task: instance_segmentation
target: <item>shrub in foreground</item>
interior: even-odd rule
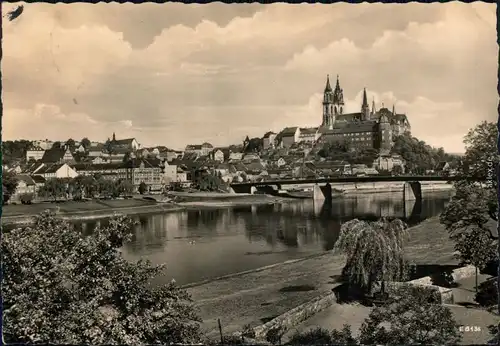
[[[498,291],[497,280],[496,278],[492,278],[480,284],[478,288],[478,291],[475,296],[475,301],[480,305],[485,307],[489,307],[498,304]]]
[[[4,338],[7,343],[105,344],[150,344],[193,343],[199,341],[200,336],[198,318],[195,314],[189,294],[172,283],[164,286],[151,286],[151,280],[162,272],[162,266],[156,267],[147,262],[129,262],[122,257],[119,250],[130,235],[131,220],[123,217],[115,218],[104,228],[97,228],[90,236],[83,236],[70,224],[55,218],[54,214],[47,212],[39,216],[33,226],[12,230],[3,234],[2,248],[4,276],[2,291],[4,312]]]

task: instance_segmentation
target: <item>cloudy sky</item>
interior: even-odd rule
[[[435,146],[442,146],[449,152],[463,152],[462,139],[468,129],[483,120],[496,121],[498,103],[496,90],[498,62],[495,4],[454,2],[445,4],[368,4],[300,5],[220,4],[201,5],[167,4],[24,4],[24,13],[12,22],[3,21],[3,96],[4,106],[3,139],[52,139],[57,140],[89,138],[103,141],[115,132],[118,138],[135,137],[145,146],[162,145],[181,149],[187,144],[208,141],[216,145],[239,143],[246,136],[261,136],[268,130],[278,131],[286,126],[315,126],[321,122],[321,100],[327,74],[340,76],[348,111],[360,111],[362,87],[367,87],[369,102],[374,97],[378,107],[385,106],[407,114],[415,136]],[[3,12],[13,9],[17,4],[3,4]]]

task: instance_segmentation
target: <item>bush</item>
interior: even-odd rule
[[[341,331],[333,330],[331,333],[331,337],[333,345],[334,344],[351,345],[356,344],[358,343],[356,339],[352,336],[352,332],[350,326],[348,325],[344,325]]]
[[[243,338],[238,336],[232,335],[228,335],[230,336],[223,336],[222,341],[222,343],[220,339],[219,340],[213,339],[207,339],[203,340],[203,344],[208,346],[235,345],[241,345],[245,344]]]
[[[303,333],[297,333],[293,335],[287,344],[292,345],[324,345],[328,344],[343,345],[353,345],[357,344],[357,341],[352,335],[351,329],[349,325],[344,325],[341,331],[337,330],[329,331],[325,329],[319,328],[312,329]]]
[[[147,190],[147,185],[143,182],[141,182],[138,188],[138,190],[141,195],[145,193]]]
[[[248,325],[243,326],[242,332],[242,336],[245,337],[249,338],[254,339],[256,334],[255,333],[254,329],[252,328],[250,324],[246,324]]]
[[[480,284],[478,288],[478,292],[476,293],[475,300],[479,305],[486,307],[492,306],[498,303],[498,295],[497,280],[496,278],[492,278]]]
[[[403,286],[394,292],[390,303],[373,309],[363,323],[360,329],[360,344],[392,344],[403,345],[418,344],[422,345],[429,344],[457,344],[461,339],[461,334],[449,308],[437,302],[438,294],[434,291],[421,286]]]
[[[22,204],[31,204],[34,196],[33,195],[32,193],[25,193],[21,195],[20,198]]]
[[[322,344],[324,345],[332,343],[332,336],[329,330],[318,328],[313,329],[309,330],[303,333],[298,332],[293,335],[287,344],[292,345],[318,345]]]
[[[277,327],[269,330],[266,334],[266,341],[270,342],[271,344],[276,345],[281,343],[282,335],[283,337],[284,332],[282,327]]]
[[[83,237],[73,225],[57,218],[53,212],[46,212],[37,217],[34,224],[4,233],[1,246],[4,273],[2,290],[4,321],[3,330],[6,343],[33,344],[51,343],[58,344],[123,344],[137,345],[152,344],[193,344],[200,340],[199,323],[201,319],[197,316],[189,293],[172,283],[165,285],[151,286],[151,279],[163,274],[164,266],[154,266],[146,261],[131,262],[123,257],[120,250],[131,238],[132,220],[125,217],[112,218],[106,227],[97,227],[91,235]]]

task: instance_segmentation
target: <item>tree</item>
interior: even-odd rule
[[[257,137],[250,139],[249,140],[248,135],[245,140],[245,144],[246,142],[247,144],[244,148],[244,152],[247,153],[254,152],[258,152],[262,151],[263,145],[263,139]]]
[[[148,261],[131,262],[123,258],[119,250],[131,236],[132,220],[123,217],[112,219],[107,227],[96,229],[93,234],[83,237],[71,224],[55,218],[53,214],[47,212],[40,215],[33,226],[16,229],[3,234],[2,248],[4,271],[3,285],[4,331],[5,341],[9,343],[25,343],[48,342],[60,344],[154,344],[193,343],[199,341],[199,318],[195,313],[188,293],[173,284],[163,285],[150,285],[153,279],[162,273],[163,266],[152,266]]]
[[[422,286],[408,285],[396,291],[395,297],[390,303],[380,307],[376,307],[362,325],[360,329],[360,344],[407,345],[457,344],[461,339],[459,328],[451,313],[450,309],[436,301],[436,292]]]
[[[408,273],[408,266],[404,258],[403,243],[408,234],[406,224],[398,219],[391,221],[384,219],[374,222],[367,222],[354,219],[344,224],[341,228],[340,235],[335,247],[335,252],[339,251],[347,255],[346,263],[342,272],[342,277],[348,284],[352,291],[363,295],[371,292],[375,282],[382,281],[382,293],[384,293],[384,283],[388,281],[402,281]]]
[[[492,166],[496,168],[499,162],[498,149],[497,150],[498,134],[498,129],[496,123],[484,121],[472,129],[471,128],[463,140],[466,147],[466,151],[464,156],[462,159],[461,172],[463,175],[484,177],[491,167]],[[494,183],[496,188],[496,178]]]
[[[82,190],[82,194],[86,197],[89,198],[93,198],[98,191],[98,185],[97,181],[94,177],[90,176],[79,176],[75,178]]]
[[[17,188],[19,182],[17,178],[15,173],[2,170],[2,184],[5,189],[5,191],[3,191],[3,203],[6,203],[15,192]]]
[[[372,167],[375,160],[378,156],[379,154],[377,150],[372,148],[364,148],[362,149],[357,151],[351,152],[350,156],[347,160],[352,164],[364,164],[368,166],[368,167]]]
[[[141,195],[144,194],[147,190],[147,186],[145,182],[141,182],[139,185],[138,190]]]
[[[44,196],[53,198],[55,202],[60,197],[64,197],[66,194],[66,187],[63,181],[63,180],[56,178],[52,178],[47,180],[40,190],[39,193]]]
[[[20,199],[22,204],[32,204],[33,198],[34,197],[32,193],[23,193],[22,195],[21,193]]]
[[[91,145],[91,141],[88,138],[84,137],[80,142],[83,147],[87,150],[89,149]]]
[[[476,294],[478,290],[478,269],[483,270],[489,262],[498,258],[498,253],[496,247],[495,241],[492,240],[489,234],[482,229],[478,227],[471,226],[468,231],[465,231],[454,234],[451,238],[455,241],[455,250],[459,252],[459,257],[464,264],[471,264],[476,267],[475,280]]]
[[[217,191],[225,187],[225,185],[221,178],[216,175],[208,174],[203,174],[197,181],[197,188],[202,191]]]
[[[74,148],[75,146],[75,141],[71,138],[70,138],[64,143],[70,148]]]
[[[494,278],[493,278],[486,281],[482,282],[479,286],[478,290],[476,291],[475,300],[479,305],[488,308],[493,306],[498,303],[498,288]]]
[[[128,180],[122,179],[124,180],[119,180],[116,182],[117,186],[118,195],[129,195],[133,193],[134,187],[132,183]]]
[[[395,175],[399,175],[403,174],[403,170],[401,166],[400,165],[397,165],[393,166],[391,173]]]
[[[418,174],[422,174],[427,170],[434,169],[437,164],[442,161],[451,161],[455,159],[452,155],[446,154],[442,148],[434,148],[422,141],[421,141],[407,133],[394,137],[394,144],[391,150],[391,154],[396,154],[401,156],[405,160],[408,171]]]
[[[53,143],[52,148],[55,149],[57,148],[58,149],[62,147],[62,143],[59,141],[57,141]]]
[[[24,140],[18,140],[14,141],[2,141],[2,160],[3,164],[9,165],[15,162],[22,161],[26,159],[26,153],[29,148],[32,147],[32,141]]]
[[[105,178],[101,176],[101,177],[98,178],[97,182],[99,195],[103,197],[109,197],[116,196],[117,192],[116,191],[117,187],[114,181]]]
[[[319,157],[329,158],[333,160],[347,160],[351,158],[350,151],[350,144],[346,141],[329,141],[324,143],[322,148],[318,152]]]
[[[498,129],[494,123],[483,122],[469,131],[464,140],[466,151],[459,169],[459,174],[477,177],[487,177],[488,182],[460,181],[454,183],[455,194],[447,205],[444,211],[440,216],[440,222],[446,227],[451,239],[455,240],[457,248],[460,253],[460,258],[467,263],[474,261],[480,266],[485,266],[484,261],[498,261],[498,252],[492,251],[498,242],[498,235],[494,235],[492,231],[498,219],[498,205],[497,182],[499,158],[497,152],[497,145]],[[490,256],[489,260],[485,257]]]

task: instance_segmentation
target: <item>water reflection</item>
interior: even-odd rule
[[[333,200],[331,205],[315,205],[312,200],[299,200],[281,204],[213,209],[194,210],[172,213],[137,217],[138,224],[134,231],[132,240],[124,248],[124,255],[131,260],[146,258],[157,264],[166,262],[167,266],[165,281],[175,278],[178,283],[182,284],[255,268],[315,253],[333,248],[340,232],[341,224],[354,218],[366,220],[376,220],[381,217],[401,218],[411,225],[416,224],[429,217],[437,215],[443,210],[450,196],[442,193],[423,199],[421,206],[414,203],[404,203],[390,194],[367,195]],[[88,222],[80,227],[88,232],[102,222]]]

